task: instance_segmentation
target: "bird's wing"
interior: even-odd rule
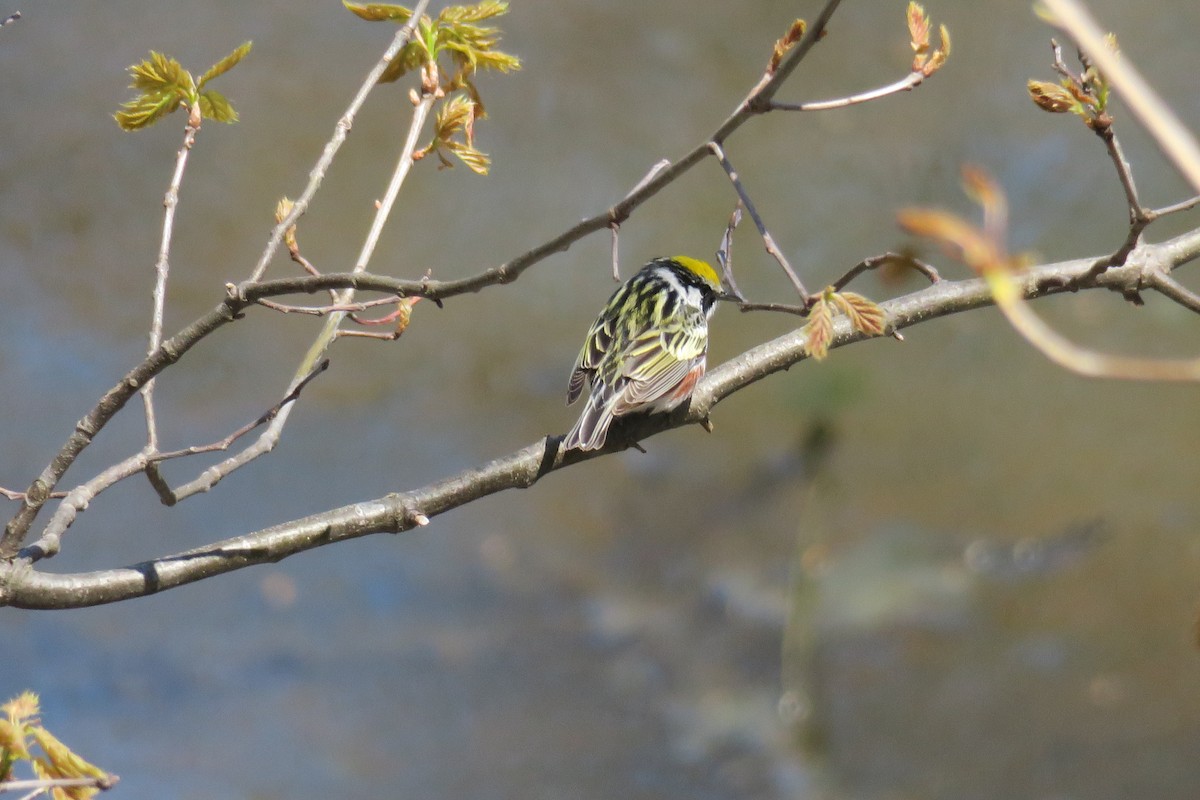
[[[622,362],[623,385],[613,413],[619,416],[641,406],[652,404],[666,396],[678,387],[692,370],[704,362],[707,348],[707,321],[702,312],[695,310],[686,314],[682,326],[662,332],[646,332],[634,341]]]
[[[590,328],[569,380],[567,396],[567,405],[573,404],[581,393],[587,378],[595,373],[612,344],[615,320],[612,314],[602,314]]]

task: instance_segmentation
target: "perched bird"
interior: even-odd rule
[[[613,419],[633,413],[670,411],[687,401],[705,371],[708,340],[708,322],[718,300],[727,298],[716,271],[706,262],[684,256],[654,259],[615,291],[588,333],[569,380],[567,405],[578,399],[586,381],[590,380],[590,391],[581,416],[564,440],[563,449],[593,450],[602,447]]]

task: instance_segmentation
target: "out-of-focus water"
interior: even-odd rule
[[[756,385],[719,406],[712,435],[690,428],[650,440],[649,451],[599,460],[446,515],[416,534],[351,542],[126,604],[74,612],[0,611],[0,694],[41,691],[47,725],[89,758],[123,776],[122,797],[209,797],[1166,798],[1193,796],[1200,781],[1200,663],[1193,639],[1200,553],[1195,389],[1090,383],[1064,374],[1027,348],[991,310],[910,328],[906,343],[867,342]],[[25,487],[88,408],[142,353],[162,202],[183,120],[124,135],[108,117],[126,95],[124,68],[155,48],[200,70],[247,38],[256,41],[252,56],[219,84],[243,113],[239,125],[201,130],[180,201],[167,327],[180,326],[211,306],[257,259],[278,196],[298,194],[338,115],[393,31],[358,21],[334,3],[34,3],[0,37],[0,337],[1,485]],[[566,377],[585,328],[610,290],[607,236],[593,236],[506,286],[417,311],[399,343],[339,342],[332,369],[307,389],[278,449],[208,494],[166,511],[138,481],[97,499],[69,534],[55,570],[91,570],[169,553],[329,507],[420,485],[568,428],[576,411],[561,406]],[[372,268],[405,276],[461,277],[515,255],[615,201],[660,158],[676,158],[709,133],[755,81],[777,35],[817,3],[669,3],[518,2],[501,25],[523,72],[479,81],[491,115],[476,132],[496,163],[488,179],[421,164],[410,179]],[[817,287],[862,258],[905,244],[892,219],[905,204],[968,207],[956,184],[961,162],[985,164],[1010,192],[1013,244],[1051,259],[1103,252],[1123,238],[1122,196],[1098,141],[1079,124],[1038,112],[1024,95],[1028,77],[1050,79],[1048,34],[1023,3],[927,3],[955,36],[949,67],[914,93],[842,112],[757,119],[726,147],[787,255]],[[274,403],[318,323],[257,313],[197,349],[159,388],[167,447],[214,440]],[[299,233],[306,255],[324,271],[351,265],[407,123],[405,89],[386,86],[362,114]],[[846,3],[829,34],[783,92],[789,101],[837,96],[900,78],[910,56],[899,3]],[[712,252],[734,200],[724,175],[707,163],[638,211],[620,234],[626,269],[655,254]],[[1192,128],[1200,127],[1193,41],[1200,7],[1175,0],[1147,9],[1097,1],[1095,10]],[[1130,352],[1194,352],[1194,319],[1153,297],[1141,310],[1092,293],[1037,305],[1079,339]],[[1185,187],[1116,110],[1145,200],[1159,206],[1185,197]],[[713,362],[788,329],[794,320],[724,312],[713,322]],[[787,287],[747,227],[738,234],[739,283],[758,298],[787,300]],[[141,423],[134,403],[69,475],[78,480],[140,445]],[[906,290],[867,279],[857,288],[875,298]],[[1195,215],[1151,230],[1158,237],[1197,224]],[[168,477],[187,480],[199,468],[170,464]]]

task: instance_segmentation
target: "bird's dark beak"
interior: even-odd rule
[[[745,298],[736,292],[723,291],[717,294],[716,299],[718,301],[741,303],[746,302]]]

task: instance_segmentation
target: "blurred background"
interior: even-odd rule
[[[121,798],[469,797],[474,798],[1180,798],[1200,786],[1200,657],[1194,640],[1200,585],[1200,453],[1193,388],[1086,382],[1049,365],[988,309],[911,328],[905,342],[869,341],[757,384],[719,406],[712,435],[693,427],[650,439],[647,452],[603,458],[437,518],[418,533],[353,541],[132,602],[69,613],[0,610],[0,695],[40,691],[46,725],[86,757],[122,776]],[[0,372],[0,485],[23,490],[95,400],[143,355],[163,201],[184,119],[125,135],[109,116],[128,95],[126,68],[155,48],[198,72],[248,38],[252,55],[216,86],[234,101],[243,122],[202,129],[181,190],[166,326],[171,332],[219,302],[224,282],[244,279],[265,244],[277,198],[298,195],[338,116],[395,29],[359,21],[334,2],[25,2],[21,21],[0,32]],[[73,571],[119,566],[441,478],[570,427],[564,386],[584,331],[611,290],[608,235],[595,235],[537,266],[513,285],[418,308],[400,342],[339,341],[331,370],[307,388],[275,452],[177,509],[163,509],[145,481],[128,481],[92,503],[47,569]],[[660,158],[677,158],[714,129],[759,77],[774,40],[819,2],[724,3],[518,0],[501,26],[524,71],[479,81],[491,118],[477,126],[478,144],[495,159],[491,177],[419,164],[406,186],[371,269],[407,277],[457,278],[509,259],[617,200]],[[954,35],[951,63],[919,91],[850,110],[756,119],[726,147],[781,246],[813,288],[867,256],[905,246],[893,214],[908,204],[972,211],[957,185],[962,162],[986,165],[1011,196],[1011,245],[1051,260],[1111,252],[1125,236],[1123,197],[1100,143],[1077,121],[1038,112],[1024,92],[1027,78],[1051,79],[1049,34],[1024,3],[930,0],[930,14]],[[200,345],[159,384],[166,448],[215,440],[275,403],[319,322],[259,311]],[[390,85],[372,95],[298,233],[306,256],[326,272],[351,266],[408,125],[407,87]],[[797,101],[840,96],[901,78],[910,59],[901,2],[847,2],[780,98]],[[1200,128],[1194,40],[1200,7],[1190,0],[1143,6],[1094,0],[1096,14],[1193,129]],[[734,201],[725,176],[709,161],[640,209],[621,231],[624,274],[656,254],[712,254]],[[1095,291],[1038,302],[1037,309],[1078,340],[1125,353],[1196,354],[1196,319],[1150,294],[1143,309]],[[1118,106],[1118,126],[1147,204],[1166,205],[1190,194]],[[795,319],[724,311],[713,321],[712,364],[790,329]],[[734,250],[740,286],[756,299],[787,301],[790,290],[747,223]],[[67,475],[74,484],[142,445],[141,403],[133,403]],[[853,288],[878,299],[920,288],[870,277]],[[1153,239],[1199,224],[1196,213],[1152,227]],[[199,463],[167,465],[173,481],[195,477]],[[962,270],[929,253],[948,278]]]

